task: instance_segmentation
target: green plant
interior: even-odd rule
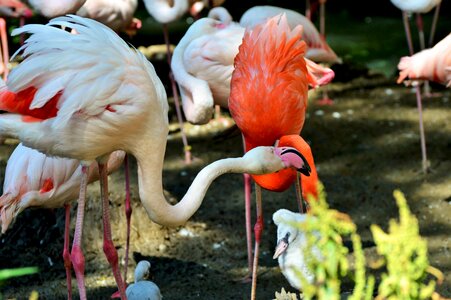
[[[318,200],[310,199],[311,209],[305,222],[300,223],[294,222],[290,225],[296,227],[307,234],[307,244],[303,250],[308,267],[315,275],[315,281],[310,283],[305,279],[300,271],[296,273],[302,281],[303,290],[300,299],[340,299],[340,286],[343,277],[350,275],[355,283],[352,295],[347,299],[356,300],[364,299],[368,300],[372,299],[376,279],[371,275],[367,277],[365,267],[366,263],[360,238],[356,231],[356,226],[348,215],[329,208],[326,201],[326,195],[321,185]],[[407,299],[440,299],[440,295],[435,292],[436,281],[432,279],[425,283],[426,278],[428,273],[434,275],[440,282],[443,278],[442,273],[437,269],[429,265],[427,257],[427,245],[425,240],[420,236],[418,222],[415,216],[411,214],[404,195],[397,189],[394,194],[399,210],[400,218],[399,223],[394,220],[390,220],[388,233],[385,233],[378,225],[372,225],[371,229],[378,252],[381,256],[379,267],[386,267],[387,272],[382,274],[376,299],[402,300]],[[347,258],[348,250],[342,243],[343,237],[350,237],[354,248],[354,269],[350,270],[349,263]],[[288,300],[297,299],[297,295],[283,291],[275,294],[277,300]],[[319,250],[320,255],[312,255],[315,251]]]
[[[443,277],[440,271],[430,266],[427,257],[427,245],[426,240],[421,237],[419,233],[419,229],[418,220],[411,214],[404,196],[399,190],[395,190],[394,194],[399,210],[400,218],[399,223],[394,220],[390,220],[388,233],[385,233],[379,226],[372,224],[371,229],[377,248],[378,253],[382,256],[388,272],[383,274],[379,286],[377,299],[430,299],[433,295],[438,296],[434,292],[436,283],[433,279],[426,283],[424,282],[428,273],[436,276],[440,281]]]
[[[38,268],[36,267],[23,267],[25,268],[6,269],[0,270],[0,283],[10,278],[27,275],[30,275],[38,272]],[[30,294],[30,299],[37,299],[36,292],[32,292],[31,296]],[[0,300],[4,298],[2,296],[0,293]]]

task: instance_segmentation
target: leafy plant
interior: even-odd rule
[[[352,295],[347,299],[356,300],[364,299],[368,300],[372,299],[376,279],[371,275],[366,277],[365,259],[360,238],[356,231],[356,226],[348,215],[329,208],[326,201],[326,195],[321,185],[318,200],[310,199],[311,209],[305,222],[300,223],[294,222],[289,224],[307,233],[307,244],[303,250],[308,267],[315,275],[315,281],[310,283],[305,279],[300,271],[296,273],[302,282],[303,290],[300,299],[340,299],[340,288],[342,279],[346,276],[352,276],[355,284]],[[400,299],[441,299],[439,294],[435,292],[436,281],[431,279],[428,283],[424,283],[428,273],[434,275],[440,283],[443,279],[443,275],[439,270],[430,266],[427,257],[427,245],[425,240],[420,236],[418,222],[415,216],[411,214],[404,196],[400,191],[396,189],[394,196],[399,207],[400,221],[390,220],[388,233],[384,232],[379,226],[372,224],[371,229],[378,252],[381,256],[380,267],[385,266],[388,273],[383,273],[380,282],[376,299],[387,299],[391,300]],[[349,263],[347,258],[348,250],[343,244],[343,237],[350,237],[354,250],[354,269],[350,270]],[[288,300],[297,299],[297,295],[283,291],[276,294],[276,300]],[[320,255],[310,254],[319,251]]]

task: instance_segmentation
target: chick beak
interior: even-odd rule
[[[275,259],[279,257],[279,256],[285,252],[289,245],[288,241],[288,237],[285,237],[279,241],[275,249],[274,256],[273,254],[273,259]]]

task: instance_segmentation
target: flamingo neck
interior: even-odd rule
[[[219,176],[225,173],[232,172],[245,172],[243,165],[242,158],[229,158],[213,162],[200,171],[192,183],[184,197],[176,204],[172,205],[167,202],[163,194],[162,177],[163,160],[165,147],[162,148],[160,153],[155,153],[150,150],[135,153],[138,163],[138,174],[139,192],[141,200],[150,218],[156,223],[167,226],[175,226],[182,225],[198,210],[211,183]]]

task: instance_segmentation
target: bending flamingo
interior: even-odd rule
[[[438,17],[439,7],[441,0],[391,0],[392,3],[402,11],[402,15],[404,27],[406,34],[409,52],[410,56],[414,55],[414,50],[410,30],[409,22],[408,18],[410,13],[417,13],[417,23],[420,39],[420,45],[421,49],[425,48],[424,34],[421,13],[426,13],[436,7],[436,12],[431,30],[430,46],[431,46],[435,28]],[[415,88],[416,92],[416,96],[419,119],[420,142],[422,157],[422,167],[423,173],[427,173],[428,167],[426,141],[423,122],[422,103],[420,88],[421,87],[417,86]]]
[[[11,73],[6,86],[0,89],[0,109],[11,112],[0,116],[0,134],[16,137],[25,145],[36,149],[46,154],[76,159],[82,163],[82,175],[74,240],[70,257],[75,271],[81,299],[86,299],[84,280],[84,260],[81,245],[88,167],[95,159],[99,166],[104,228],[104,251],[112,268],[122,298],[126,299],[124,284],[118,269],[117,253],[112,242],[110,225],[106,162],[108,155],[115,150],[123,150],[135,156],[138,163],[138,179],[140,198],[149,216],[154,222],[169,226],[183,225],[198,209],[211,182],[220,175],[231,172],[257,174],[265,174],[291,167],[302,169],[308,168],[300,153],[292,148],[258,147],[240,158],[230,158],[217,161],[204,168],[195,179],[184,198],[173,207],[164,199],[161,175],[168,131],[168,106],[165,90],[152,65],[142,54],[130,47],[113,31],[99,22],[77,16],[67,16],[53,19],[46,25],[27,25],[14,31],[13,35],[24,33],[32,34],[18,52],[23,52],[24,59]],[[55,26],[62,26],[70,30],[74,30],[79,34],[72,34]]]
[[[412,56],[408,56],[402,57],[398,65],[398,69],[400,70],[400,75],[397,82],[400,83],[407,78],[412,79],[410,80],[424,79],[437,82],[446,85],[447,87],[451,87],[451,34],[447,34],[449,35],[443,39],[432,48],[424,50],[415,54]]]
[[[310,147],[299,135],[304,123],[307,103],[308,81],[308,74],[304,54],[306,50],[306,44],[301,39],[302,26],[298,26],[291,30],[286,17],[282,15],[270,19],[265,23],[257,26],[252,30],[246,31],[238,54],[235,59],[235,69],[232,76],[229,109],[237,125],[242,131],[246,152],[258,146],[275,144],[278,140],[278,146],[293,146],[304,149],[303,153],[311,153]],[[261,187],[273,191],[284,191],[297,180],[297,173],[292,170],[284,170],[273,174],[252,177],[256,183],[256,193],[257,221],[254,228],[255,234],[255,247],[252,274],[252,291],[251,298],[255,299],[259,247],[263,224],[261,201]],[[250,201],[246,196],[246,210],[248,215]],[[309,176],[310,170],[304,169],[303,174]],[[312,168],[315,166],[309,163]],[[305,176],[302,181],[306,181]]]
[[[66,274],[68,294],[68,299],[72,299],[71,276],[71,264],[69,252],[70,203],[77,198],[82,174],[80,165],[78,161],[74,159],[68,159],[56,157],[49,157],[38,151],[19,144],[12,153],[8,161],[5,172],[5,178],[3,188],[3,194],[0,198],[0,217],[2,233],[5,233],[11,223],[23,210],[29,207],[60,208],[64,206],[66,215],[65,220],[64,246],[63,253],[64,264],[66,269]],[[124,151],[114,151],[108,160],[108,173],[112,172],[120,166],[125,155]],[[89,167],[88,174],[88,182],[92,182],[99,179],[97,164],[92,163]]]
[[[193,23],[174,50],[171,66],[175,78],[180,87],[184,112],[188,121],[195,124],[205,124],[211,119],[215,105],[219,105],[224,108],[228,108],[228,100],[230,92],[230,82],[234,66],[233,65],[235,57],[238,52],[238,48],[242,41],[245,29],[233,21],[227,10],[222,7],[216,7],[211,10],[208,18],[200,19]],[[309,82],[312,86],[327,84],[333,77],[333,71],[315,64],[308,60]]]

